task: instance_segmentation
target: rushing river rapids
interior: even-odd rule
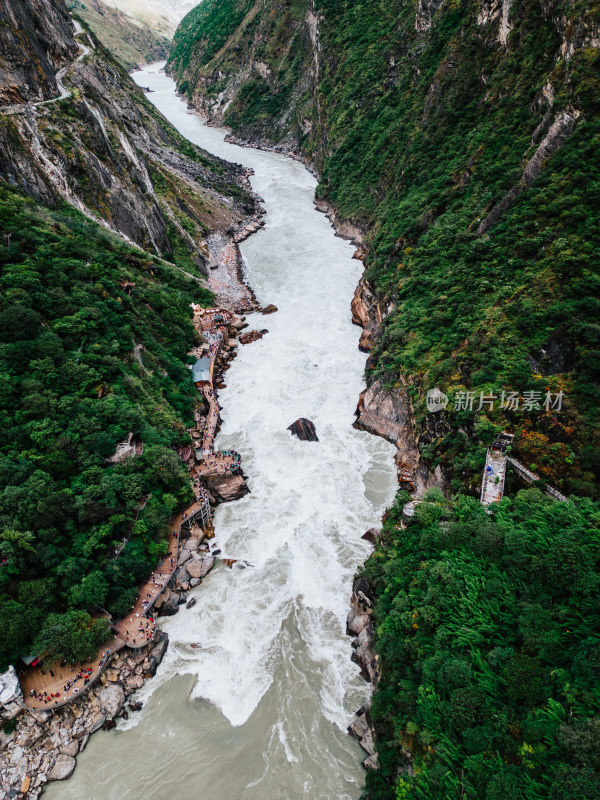
[[[80,757],[73,779],[48,788],[48,800],[135,800],[157,798],[229,800],[357,800],[365,774],[359,762],[365,755],[345,731],[355,712],[369,692],[353,663],[345,625],[353,575],[371,547],[359,537],[367,528],[378,524],[396,489],[392,445],[352,428],[353,414],[362,385],[365,356],[357,350],[358,329],[351,324],[350,302],[361,272],[361,263],[352,259],[352,245],[336,237],[327,219],[313,208],[315,179],[301,164],[280,155],[242,148],[224,142],[224,131],[204,126],[176,95],[174,82],[152,65],[134,75],[138,83],[155,91],[148,96],[185,137],[219,156],[254,169],[252,184],[267,208],[266,227],[241,245],[249,281],[261,304],[274,303],[280,311],[270,316],[249,316],[250,327],[270,329],[264,339],[242,348],[227,375],[227,388],[220,393],[224,421],[216,446],[240,451],[252,493],[241,500],[218,508],[215,517],[216,539],[224,557],[246,559],[253,567],[228,569],[220,563],[195,591],[196,606],[162,622],[171,644],[155,679],[141,690],[144,709],[114,731],[96,733]],[[300,442],[286,428],[300,416],[314,421],[320,442]]]

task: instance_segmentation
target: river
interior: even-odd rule
[[[229,569],[220,563],[194,592],[196,607],[160,621],[170,638],[170,646],[156,676],[139,693],[145,707],[112,731],[94,733],[70,781],[49,785],[47,800],[128,800],[176,798],[180,800],[358,800],[364,780],[363,752],[345,729],[370,692],[351,659],[351,645],[344,631],[353,575],[371,550],[360,535],[380,521],[395,492],[394,448],[383,440],[351,428],[367,357],[356,349],[360,330],[351,324],[350,303],[363,266],[352,258],[353,246],[336,236],[326,217],[313,207],[316,179],[299,163],[281,155],[243,148],[224,142],[225,131],[205,126],[176,95],[174,82],[154,64],[133,75],[138,83],[154,90],[148,97],[184,136],[210,152],[254,169],[252,184],[267,209],[265,228],[241,244],[248,279],[261,304],[275,303],[279,312],[269,316],[249,315],[250,328],[269,328],[264,339],[241,348],[226,377],[227,387],[220,394],[224,421],[216,446],[240,451],[251,491],[243,500],[218,507],[215,516],[216,539],[224,557],[247,559],[254,567]],[[286,428],[301,415],[315,421],[319,443],[300,442]]]

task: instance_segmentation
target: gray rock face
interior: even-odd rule
[[[4,0],[0,5],[0,105],[30,101],[38,101],[54,97],[58,92],[55,73],[77,55],[78,49],[64,0]]]
[[[190,576],[187,570],[183,566],[174,573],[174,579],[176,583],[182,584],[189,581]],[[189,553],[188,556],[189,558]]]
[[[203,578],[212,568],[214,564],[214,558],[211,556],[200,557],[202,556],[196,556],[187,563],[186,568],[189,574],[193,578]]]
[[[351,601],[351,609],[347,619],[347,634],[355,636],[352,645],[354,649],[351,659],[360,666],[363,677],[376,686],[379,679],[379,671],[378,658],[373,647],[372,636],[371,608],[372,604],[365,593],[370,591],[368,583],[364,579],[356,582]]]
[[[98,730],[103,726],[106,721],[106,716],[100,713],[95,715],[95,716],[91,721],[90,725],[87,732],[90,734]]]
[[[69,778],[75,769],[76,761],[72,756],[61,754],[57,758],[53,767],[48,775],[48,781],[63,780]]]
[[[207,274],[209,254],[205,230],[198,228],[192,236],[176,217],[165,212],[152,184],[148,163],[159,163],[190,196],[202,196],[215,220],[215,229],[236,228],[255,209],[252,198],[232,199],[231,184],[245,185],[245,170],[207,155],[201,160],[185,156],[170,130],[147,111],[142,94],[124,73],[104,58],[103,51],[86,38],[88,52],[84,57],[74,36],[64,0],[4,0],[0,5],[0,106],[12,105],[0,129],[0,179],[51,206],[65,200],[89,215],[98,217],[143,248],[169,258],[173,251],[169,228],[174,225],[180,237],[188,243],[190,254],[199,268]],[[61,84],[70,94],[68,114],[60,104],[24,108],[23,102],[57,98],[58,88],[55,72],[65,70]],[[194,225],[194,214],[182,202],[181,209]]]
[[[206,479],[209,492],[216,498],[218,502],[229,502],[240,498],[249,493],[249,489],[243,477],[235,475],[228,475],[224,476],[211,476]]]
[[[157,636],[154,646],[151,651],[151,655],[157,659],[159,663],[161,662],[167,649],[169,640],[167,634],[162,630]]]
[[[116,683],[103,687],[98,693],[98,699],[108,718],[113,718],[121,712],[125,702],[125,697],[123,689],[120,684]]]
[[[405,390],[401,387],[386,389],[381,380],[377,380],[367,389],[361,393],[356,412],[357,418],[354,424],[356,428],[378,435],[397,446],[396,464],[406,463],[412,468],[414,489],[409,489],[419,498],[429,486],[439,486],[443,491],[447,483],[439,466],[432,474],[425,464],[421,463],[421,457],[419,449],[419,436],[416,429],[410,400]],[[427,418],[428,433],[433,436],[442,435],[447,429],[447,423],[437,418],[443,415],[429,414]]]
[[[382,383],[379,379],[360,395],[357,411],[356,427],[383,437],[395,445],[401,437],[410,436],[414,438],[412,427],[412,417],[409,398],[404,390],[400,388],[389,390],[384,388]]]
[[[0,674],[0,705],[5,705],[22,698],[22,694],[17,674],[14,666],[10,666],[3,674]]]
[[[370,622],[370,617],[367,613],[362,613],[354,607],[352,607],[348,615],[346,625],[346,631],[347,635],[358,636],[361,632]]]
[[[372,731],[368,712],[360,714],[357,718],[348,728],[348,732],[357,739],[361,747],[366,751],[368,757],[362,762],[365,769],[377,769],[379,766],[377,755],[375,751]]]
[[[160,610],[162,615],[167,616],[171,616],[178,613],[179,607],[179,598],[177,594],[173,593],[169,599],[163,604]]]
[[[563,145],[566,138],[571,134],[580,115],[580,111],[569,106],[557,114],[546,135],[531,158],[527,163],[519,181],[488,214],[480,224],[477,230],[477,236],[482,236],[495,224],[514,203],[519,196],[533,185],[542,172],[543,164]]]
[[[370,352],[378,338],[383,318],[387,313],[387,309],[382,308],[369,284],[361,278],[357,287],[351,304],[352,318],[353,323],[363,328],[358,347],[362,352]]]
[[[63,746],[59,750],[60,754],[69,756],[74,757],[79,751],[80,746],[78,741],[75,740]]]

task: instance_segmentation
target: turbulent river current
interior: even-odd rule
[[[360,535],[379,522],[396,489],[392,445],[352,428],[353,414],[363,383],[365,356],[357,350],[359,330],[351,324],[350,302],[361,273],[361,262],[352,259],[353,246],[336,236],[327,218],[313,206],[316,179],[299,163],[281,155],[243,148],[224,142],[224,131],[206,126],[176,95],[174,82],[154,64],[135,74],[137,82],[154,90],[148,97],[185,137],[215,154],[254,169],[252,184],[267,212],[265,228],[241,244],[248,280],[261,304],[275,303],[279,312],[269,316],[249,315],[250,328],[269,328],[263,340],[242,347],[226,376],[227,388],[220,393],[223,423],[216,445],[220,447],[239,450],[252,494],[217,509],[215,516],[216,541],[224,557],[246,559],[253,567],[229,569],[219,562],[194,594],[197,605],[161,622],[171,641],[157,675],[138,693],[145,707],[112,731],[95,733],[70,780],[49,786],[47,800],[197,800],[357,800],[364,780],[363,753],[345,729],[370,691],[351,660],[350,638],[344,635],[353,575],[371,550]],[[320,442],[300,442],[285,429],[300,416],[314,421]]]

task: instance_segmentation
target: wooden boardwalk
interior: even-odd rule
[[[143,647],[154,639],[156,624],[151,614],[152,607],[169,582],[178,566],[180,529],[197,518],[204,524],[211,518],[208,492],[198,483],[197,478],[212,475],[223,475],[236,469],[240,463],[240,456],[233,451],[214,451],[214,439],[219,419],[219,406],[213,387],[212,376],[215,362],[228,325],[232,318],[231,312],[215,309],[203,310],[194,306],[194,322],[208,344],[211,361],[211,382],[200,389],[209,406],[202,445],[203,462],[192,468],[193,486],[197,500],[173,518],[169,523],[168,546],[166,555],[147,580],[140,586],[136,602],[129,612],[111,628],[111,636],[101,647],[96,659],[76,665],[53,665],[51,670],[42,670],[40,665],[22,671],[19,676],[25,704],[31,708],[56,708],[68,703],[90,688],[110,662],[116,652],[125,647],[136,649]],[[142,498],[135,519],[145,506],[147,498]],[[114,558],[119,556],[126,542],[115,549]]]
[[[171,578],[176,568],[179,551],[179,536],[182,525],[201,511],[205,503],[203,499],[194,503],[171,520],[169,530],[168,550],[165,557],[146,582],[140,586],[137,600],[129,613],[112,628],[112,635],[101,647],[97,656],[94,660],[75,665],[53,666],[51,670],[42,670],[41,666],[27,669],[19,676],[25,704],[31,708],[48,708],[59,707],[72,700],[92,685],[107,666],[115,653],[126,646],[134,649],[143,647],[153,640],[157,625],[148,613],[157,598]],[[36,696],[31,696],[32,690]]]
[[[241,457],[234,451],[214,451],[214,440],[219,420],[220,407],[215,393],[213,381],[214,365],[219,353],[221,345],[226,333],[226,327],[232,319],[231,312],[219,309],[204,309],[194,306],[194,323],[202,334],[204,341],[209,344],[208,356],[211,361],[210,380],[207,384],[197,387],[208,405],[209,409],[204,428],[201,450],[203,461],[195,467],[196,474],[201,477],[207,477],[211,475],[223,475],[234,472],[240,465]]]

